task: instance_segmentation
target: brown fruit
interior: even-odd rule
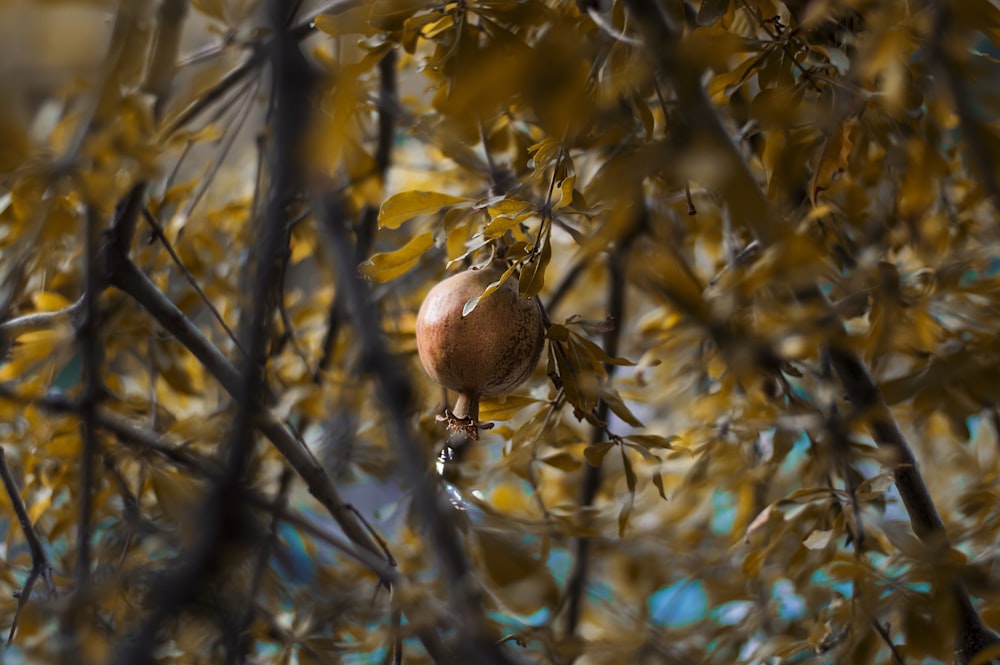
[[[544,342],[544,329],[541,311],[535,299],[524,299],[519,296],[516,279],[509,279],[498,289],[480,302],[468,316],[461,316],[468,299],[482,295],[487,286],[502,275],[502,264],[493,264],[483,269],[470,269],[444,280],[430,290],[420,308],[416,323],[416,333],[418,352],[424,369],[432,380],[460,394],[452,414],[456,419],[475,422],[478,418],[478,403],[480,398],[507,394],[525,381],[536,367]]]

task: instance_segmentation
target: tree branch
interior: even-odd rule
[[[177,117],[164,129],[162,135],[167,138],[193,121],[215,103],[220,100],[233,88],[268,61],[268,54],[271,47],[268,41],[254,49],[246,60],[228,73],[212,88],[179,113]],[[317,16],[327,14],[340,14],[360,5],[363,0],[334,0],[313,11],[308,18],[288,29],[290,36],[296,40],[302,40],[314,32],[314,22]]]
[[[965,139],[965,151],[979,176],[986,194],[996,211],[1000,211],[1000,183],[996,175],[996,161],[989,148],[996,141],[989,136],[990,129],[980,118],[975,108],[975,98],[968,93],[963,76],[954,58],[947,48],[948,31],[953,23],[948,3],[941,0],[935,0],[930,3],[932,16],[931,23],[934,27],[927,49],[953,101],[961,132]]]
[[[640,207],[629,229],[618,241],[607,257],[607,266],[609,275],[607,297],[607,314],[614,324],[603,333],[602,347],[605,353],[613,358],[619,354],[620,326],[624,320],[626,279],[625,273],[630,247],[639,232],[646,227],[646,210],[640,189],[634,198],[635,205]],[[567,582],[566,635],[574,635],[577,629],[589,570],[590,538],[580,536],[576,543],[575,561]],[[587,464],[585,469],[580,505],[581,512],[592,505],[600,488],[602,473],[602,467]],[[606,423],[609,416],[609,406],[602,398],[598,403],[595,415],[600,423]],[[598,425],[591,429],[591,444],[604,440],[606,427]],[[605,364],[609,384],[618,369],[612,364]]]
[[[626,6],[642,32],[647,49],[660,75],[671,83],[678,98],[677,111],[696,137],[727,164],[727,169],[715,165],[715,170],[725,175],[714,185],[731,205],[733,216],[747,228],[751,229],[765,245],[775,244],[782,234],[771,222],[767,199],[727,135],[700,83],[701,73],[679,61],[679,31],[674,28],[659,3],[640,0],[625,0]],[[864,416],[877,446],[893,453],[897,462],[894,468],[897,489],[909,514],[914,531],[933,552],[949,547],[946,531],[918,469],[915,458],[863,362],[850,350],[841,344],[833,343],[830,349],[831,362],[850,400]],[[959,638],[960,659],[971,660],[981,647],[997,639],[983,625],[961,581],[950,578],[947,585],[952,593],[962,621]],[[803,297],[807,299],[821,299],[827,304],[834,338],[843,339],[846,335],[843,324],[817,286],[812,286]]]
[[[83,310],[83,303],[84,299],[82,296],[70,306],[54,311],[33,313],[11,319],[0,323],[0,339],[4,340],[9,343],[15,341],[19,336],[29,332],[48,329],[63,322],[73,323]]]
[[[29,600],[33,587],[39,576],[43,578],[51,597],[56,597],[56,589],[52,574],[52,567],[31,522],[27,509],[18,489],[7,461],[4,449],[0,445],[0,477],[13,507],[29,547],[32,561],[32,568],[18,596],[17,606],[7,640],[8,645],[12,643],[20,613]]]
[[[109,276],[112,284],[129,295],[198,359],[230,395],[238,395],[240,378],[238,370],[156,286],[153,282],[130,261],[119,256]],[[305,444],[299,440],[258,400],[256,404],[256,425],[287,460],[306,484],[310,491],[338,523],[350,539],[371,552],[379,553],[379,549],[353,515],[346,508],[336,488],[325,471]]]
[[[142,212],[145,219],[152,229],[154,235],[162,244],[189,284],[195,291],[238,350],[246,357],[246,352],[236,335],[225,321],[221,314],[199,285],[196,279],[177,254],[172,244],[166,236],[161,225],[148,208],[144,206]]]
[[[394,48],[385,54],[379,62],[378,133],[374,158],[376,174],[383,183],[392,162],[392,152],[395,140],[395,129],[399,109],[398,102],[398,86],[396,66],[398,58]],[[329,368],[340,332],[344,315],[343,299],[338,291],[330,304],[327,317],[326,331],[323,339],[320,358],[313,376],[314,382],[320,383],[323,372]],[[378,219],[378,208],[374,206],[366,206],[359,220],[354,262],[359,263],[367,259],[373,242]]]
[[[96,417],[102,390],[101,370],[102,360],[102,350],[100,324],[99,299],[104,289],[104,276],[99,259],[100,246],[99,239],[100,218],[93,206],[89,205],[86,209],[84,256],[85,289],[83,296],[83,320],[77,331],[77,337],[81,350],[83,392],[81,397],[80,420],[82,446],[80,463],[79,514],[77,532],[77,593],[89,587],[91,557],[90,528],[93,510],[93,495],[96,490],[95,464],[99,448]]]
[[[159,118],[168,100],[175,76],[183,24],[188,10],[188,0],[163,0],[158,10],[155,40],[148,64],[143,88],[155,97],[154,116]]]
[[[510,664],[516,661],[486,632],[478,585],[467,560],[450,513],[451,508],[437,486],[428,480],[429,460],[409,429],[406,415],[412,408],[413,389],[391,353],[384,345],[382,331],[375,308],[371,306],[364,286],[354,269],[353,259],[355,255],[344,219],[341,204],[336,195],[327,195],[317,208],[322,214],[331,237],[331,244],[336,253],[338,272],[338,286],[344,293],[353,315],[353,322],[362,346],[362,366],[375,380],[379,401],[387,417],[386,425],[395,449],[404,482],[412,488],[414,510],[426,529],[427,544],[434,552],[444,575],[459,626],[459,662],[474,662],[486,665]]]

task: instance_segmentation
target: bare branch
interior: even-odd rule
[[[9,342],[26,333],[31,332],[50,329],[63,323],[73,323],[83,310],[83,296],[69,306],[55,311],[34,313],[14,318],[0,323],[0,338]]]
[[[604,352],[611,358],[618,356],[621,324],[624,320],[626,293],[625,271],[631,243],[646,225],[647,211],[639,191],[634,202],[638,208],[630,230],[619,241],[607,256],[608,278],[607,304],[608,316],[616,323],[604,332],[602,343]],[[566,601],[565,630],[568,635],[573,635],[577,629],[589,570],[590,538],[582,537],[577,539],[574,565],[569,575],[566,591]],[[586,465],[579,509],[583,512],[593,504],[601,485],[601,467]],[[609,405],[602,398],[598,403],[595,416],[600,423],[606,423],[609,416]],[[591,433],[591,443],[597,443],[605,438],[606,426],[593,426]],[[614,378],[616,365],[608,364],[605,368],[609,382]]]
[[[478,583],[473,575],[458,536],[449,504],[436,484],[431,483],[427,474],[430,463],[422,447],[413,437],[405,415],[412,407],[413,388],[384,344],[376,310],[369,303],[365,288],[354,269],[353,259],[355,255],[347,229],[339,199],[335,195],[324,198],[320,205],[337,259],[339,288],[345,292],[362,346],[362,366],[375,380],[380,402],[387,416],[387,426],[396,451],[403,479],[412,488],[414,509],[427,530],[428,546],[434,551],[446,578],[456,616],[460,622],[459,637],[462,660],[490,665],[516,662],[514,657],[502,649],[486,631],[482,619],[483,610]]]
[[[954,105],[961,132],[964,137],[965,150],[979,177],[983,187],[995,210],[1000,211],[1000,182],[997,178],[995,160],[988,147],[996,141],[988,136],[990,129],[975,109],[975,97],[969,94],[963,74],[952,53],[948,52],[948,32],[952,25],[951,11],[947,2],[936,0],[930,3],[934,30],[929,41],[928,50]]]
[[[725,169],[726,177],[714,184],[726,200],[733,202],[732,213],[743,226],[752,230],[764,245],[771,245],[780,238],[780,231],[771,223],[767,200],[727,135],[700,83],[701,72],[679,63],[678,32],[659,4],[635,0],[626,0],[626,5],[642,31],[649,52],[660,75],[671,83],[678,98],[677,110],[683,121],[731,166]],[[831,361],[849,399],[864,416],[873,437],[880,448],[891,451],[895,457],[894,473],[898,490],[910,517],[914,531],[928,546],[931,552],[940,552],[950,547],[944,525],[928,492],[911,449],[901,433],[878,388],[861,359],[844,345],[834,343],[829,350]],[[981,645],[995,639],[984,627],[961,581],[952,579],[946,585],[952,593],[962,621],[959,647],[963,658],[971,659]],[[844,338],[844,326],[818,286],[813,286],[802,298],[826,303],[834,338]]]
[[[55,598],[56,590],[52,574],[52,568],[44,549],[31,523],[27,509],[18,489],[7,461],[4,449],[0,445],[0,477],[10,500],[29,546],[32,562],[32,568],[19,594],[17,607],[7,639],[7,645],[12,643],[20,613],[29,600],[34,584],[39,576],[44,579],[50,596]]]
[[[152,229],[154,234],[167,251],[190,285],[210,311],[238,350],[245,356],[246,352],[235,334],[226,322],[212,301],[207,296],[194,277],[177,254],[172,244],[166,236],[162,226],[149,210],[148,207],[143,207],[143,215]]]
[[[121,260],[110,274],[111,283],[132,297],[166,330],[191,352],[231,395],[238,394],[240,378],[238,370],[164,294],[131,261]],[[379,548],[371,539],[366,531],[346,508],[337,490],[321,465],[305,444],[297,439],[288,430],[259,400],[256,405],[256,424],[302,478],[313,495],[331,514],[352,541],[373,552],[378,552]]]
[[[90,530],[93,507],[93,496],[96,490],[95,464],[99,448],[96,417],[102,388],[101,372],[102,362],[102,352],[99,298],[104,289],[104,274],[99,262],[100,243],[99,238],[100,220],[93,206],[87,206],[85,227],[84,260],[85,290],[83,296],[83,319],[77,331],[77,336],[81,350],[83,391],[81,400],[80,423],[82,444],[80,466],[79,513],[77,532],[77,590],[81,591],[89,586],[91,555]]]
[[[269,43],[257,46],[246,60],[228,73],[211,89],[181,112],[163,131],[162,136],[170,136],[193,121],[215,103],[219,101],[233,88],[267,62],[267,55],[270,47]],[[306,19],[290,28],[288,32],[295,40],[301,40],[314,32],[314,21],[317,16],[327,14],[340,14],[360,5],[362,0],[335,0],[318,8]]]
[[[177,66],[179,47],[183,24],[188,10],[188,0],[163,0],[159,8],[154,47],[151,53],[143,88],[155,97],[154,114],[159,118],[169,97]]]

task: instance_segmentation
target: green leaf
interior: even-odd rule
[[[416,236],[400,249],[393,252],[375,254],[359,266],[359,270],[364,277],[373,281],[382,283],[398,278],[416,265],[423,253],[433,246],[433,233],[428,232]]]
[[[395,229],[405,222],[417,216],[436,212],[446,206],[469,202],[470,199],[442,193],[413,190],[393,195],[382,204],[378,217],[379,227]]]

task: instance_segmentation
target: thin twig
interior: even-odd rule
[[[891,636],[888,631],[887,627],[878,622],[873,617],[871,621],[872,625],[883,641],[888,647],[892,656],[893,662],[897,665],[906,665],[896,646],[892,641]]]
[[[111,454],[105,452],[102,456],[103,467],[111,476],[118,488],[124,508],[124,520],[127,529],[121,551],[118,558],[118,568],[120,569],[131,547],[135,531],[135,525],[141,521],[141,512],[139,506],[139,499],[130,489],[127,482],[121,472],[117,467]],[[137,485],[141,490],[142,482],[141,478]]]
[[[608,317],[615,323],[603,333],[602,347],[605,353],[612,358],[618,356],[621,324],[624,320],[626,293],[625,271],[631,244],[646,225],[646,208],[640,189],[636,194],[635,204],[638,210],[630,228],[618,241],[608,256],[607,263],[609,274],[607,300]],[[574,635],[577,629],[589,570],[590,538],[581,537],[576,540],[575,560],[567,582],[566,597],[565,631],[567,635]],[[586,465],[580,502],[581,513],[592,505],[600,488],[602,477],[601,467]],[[595,414],[599,423],[606,423],[609,415],[609,404],[602,398],[597,405]],[[601,425],[592,427],[591,444],[604,440],[606,427]],[[609,383],[616,373],[616,365],[606,364],[605,369]]]
[[[213,316],[242,355],[246,357],[246,353],[238,338],[226,322],[218,310],[202,289],[195,278],[177,254],[172,244],[166,236],[162,226],[148,208],[144,207],[142,212],[145,219],[152,229],[154,234],[168,252],[175,264],[180,270],[190,285],[209,309]]]
[[[997,178],[995,160],[988,147],[995,141],[989,135],[990,129],[977,113],[975,96],[969,94],[965,84],[966,78],[947,49],[947,33],[953,22],[949,4],[940,0],[931,1],[931,24],[934,28],[927,50],[933,58],[932,62],[941,74],[941,78],[951,97],[963,136],[967,155],[977,171],[984,189],[995,210],[1000,210],[1000,182]]]
[[[29,332],[50,329],[64,322],[73,323],[83,309],[83,295],[71,305],[55,311],[33,313],[11,319],[0,323],[0,338],[10,342],[16,340],[19,336]]]
[[[118,257],[109,276],[112,284],[129,295],[198,359],[230,395],[238,395],[240,380],[239,371],[166,296],[150,279],[128,260]],[[339,493],[320,463],[306,446],[296,439],[271,411],[258,401],[256,409],[257,425],[265,435],[303,479],[310,491],[338,523],[350,539],[373,552],[379,552],[379,548],[371,539],[367,532],[345,508]]]
[[[227,134],[222,140],[222,146],[213,163],[206,174],[199,179],[198,187],[179,215],[182,219],[189,219],[214,181],[241,131],[242,127],[254,105],[255,96],[260,84],[259,80],[250,80],[234,96],[234,102],[241,97],[244,97],[232,111],[232,123],[227,123]]]
[[[169,137],[192,122],[216,102],[220,100],[234,87],[267,62],[267,55],[271,44],[267,42],[254,48],[246,60],[228,73],[211,89],[192,103],[178,115],[162,133],[163,137]],[[297,24],[288,31],[294,39],[301,40],[313,33],[315,17],[327,14],[340,14],[360,5],[363,0],[335,0],[312,11],[310,17]]]
[[[261,234],[256,273],[251,293],[252,313],[245,331],[247,353],[235,384],[236,414],[227,441],[220,454],[224,460],[223,473],[205,494],[201,515],[202,528],[199,539],[185,554],[180,564],[162,575],[153,586],[154,611],[140,623],[134,638],[120,649],[113,660],[116,665],[136,665],[146,662],[155,646],[160,627],[186,603],[203,581],[213,575],[213,561],[221,547],[248,540],[257,544],[259,540],[245,514],[245,478],[253,453],[254,418],[264,391],[264,372],[274,304],[271,295],[278,268],[278,257],[285,234],[285,201],[299,182],[298,168],[301,162],[297,153],[309,115],[312,78],[308,63],[285,27],[284,3],[273,0],[267,4],[273,35],[268,49],[272,65],[272,96],[276,100],[273,133],[272,190]]]
[[[104,274],[99,262],[100,243],[99,236],[100,219],[93,206],[86,206],[84,257],[85,290],[83,296],[83,320],[77,331],[81,354],[83,391],[80,404],[80,420],[82,447],[80,465],[79,510],[77,532],[77,566],[76,576],[78,593],[89,586],[91,557],[91,523],[94,506],[93,497],[97,489],[95,468],[99,447],[96,418],[102,387],[101,371],[102,359],[101,324],[99,306],[99,298],[104,289]]]
[[[220,471],[213,460],[196,455],[180,445],[170,443],[150,430],[141,428],[125,418],[103,408],[98,410],[97,421],[99,427],[111,433],[122,443],[130,447],[153,452],[179,467],[196,471],[205,476],[216,477]],[[61,394],[51,394],[43,396],[22,396],[6,384],[0,384],[0,398],[25,406],[32,405],[57,414],[80,414],[80,403]]]
[[[251,578],[251,583],[246,598],[246,608],[239,625],[240,638],[239,657],[243,663],[253,648],[253,640],[249,629],[254,619],[256,604],[255,600],[260,588],[269,560],[279,541],[278,530],[279,517],[276,513],[272,513],[272,518],[267,537],[260,545]],[[274,505],[283,510],[287,510],[288,496],[293,475],[290,469],[284,468],[280,476],[278,490],[274,499]]]
[[[399,113],[397,72],[396,68],[397,58],[395,50],[390,50],[379,62],[378,133],[374,157],[376,173],[383,183],[392,162],[392,152],[395,140],[395,129]],[[344,317],[343,299],[338,290],[334,296],[328,310],[326,330],[322,343],[319,361],[313,375],[314,382],[318,384],[322,381],[322,376],[331,364]],[[374,206],[367,206],[362,215],[356,233],[355,253],[355,263],[359,263],[367,258],[374,240],[374,236],[377,225],[378,209]]]
[[[679,32],[659,5],[638,0],[625,0],[626,6],[641,28],[648,51],[660,75],[672,83],[678,102],[677,109],[692,132],[717,150],[717,154],[733,167],[726,170],[727,177],[717,184],[722,196],[732,203],[731,209],[738,222],[755,233],[763,245],[772,245],[781,240],[783,230],[772,223],[767,199],[731,141],[701,84],[701,71],[681,65],[677,60]],[[863,418],[879,448],[894,455],[894,477],[915,534],[934,552],[944,552],[949,548],[947,533],[920,473],[913,453],[886,404],[880,390],[861,359],[842,342],[834,342],[828,350],[831,362],[848,398]],[[960,619],[960,660],[969,661],[986,645],[993,643],[998,639],[985,628],[963,584],[952,576],[944,586],[952,593]],[[827,305],[831,327],[837,339],[845,336],[843,324],[817,284],[799,294],[801,298]],[[939,11],[946,12],[945,4],[938,3]],[[1000,187],[995,187],[997,196],[1000,201]]]
[[[413,388],[384,343],[376,309],[370,305],[365,287],[352,267],[354,253],[343,214],[342,204],[335,195],[323,198],[318,208],[325,219],[337,260],[339,289],[344,291],[353,315],[352,320],[361,343],[362,366],[375,379],[380,403],[386,415],[386,424],[395,448],[403,480],[412,488],[414,511],[425,527],[428,547],[434,552],[444,574],[450,581],[449,590],[455,614],[459,622],[458,637],[461,661],[497,665],[515,662],[514,657],[500,648],[486,632],[482,618],[483,608],[479,589],[460,541],[447,502],[437,485],[430,482],[427,472],[429,461],[422,446],[414,439],[406,414],[412,409]]]
[[[57,593],[52,574],[52,567],[30,520],[28,512],[9,467],[3,447],[0,445],[0,476],[26,539],[30,550],[32,562],[32,568],[18,596],[17,606],[7,640],[8,645],[12,643],[20,613],[29,600],[34,584],[39,576],[43,578],[46,584],[50,597],[55,597]]]
[[[175,76],[180,42],[184,20],[187,14],[188,6],[187,0],[163,0],[158,10],[155,39],[146,72],[143,88],[155,97],[154,116],[159,118],[168,100]]]

